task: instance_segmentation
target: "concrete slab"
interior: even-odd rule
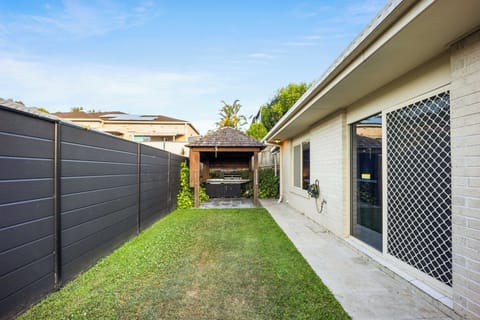
[[[200,204],[199,208],[203,209],[207,208],[211,209],[216,208],[214,209],[227,208],[255,208],[254,204],[253,203],[253,199],[243,198],[214,198]]]
[[[274,200],[260,200],[263,207],[267,209],[277,223],[283,230],[318,275],[353,319],[377,320],[397,320],[430,319],[441,320],[452,319],[408,286],[406,282],[394,278],[383,271],[376,265],[348,245],[331,234],[322,227],[302,214],[283,204],[279,204]]]

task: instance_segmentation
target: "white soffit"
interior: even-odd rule
[[[386,85],[390,82],[449,49],[449,45],[480,26],[480,0],[461,0],[457,1],[443,0],[436,1],[419,1],[400,16],[369,45],[364,48],[360,53],[353,53],[355,49],[341,61],[318,83],[304,95],[267,135],[265,140],[270,141],[288,139],[300,133],[329,114],[346,107],[363,97]],[[380,23],[370,34],[374,33],[383,27]],[[363,43],[358,43],[355,48],[360,48]],[[347,65],[341,66],[344,61],[348,61]],[[336,75],[329,79],[331,73]]]

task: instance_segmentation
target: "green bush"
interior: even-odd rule
[[[194,207],[194,193],[193,188],[190,188],[189,183],[189,169],[187,165],[186,161],[181,163],[180,176],[180,185],[181,187],[177,196],[177,209],[186,209]],[[205,201],[209,199],[204,188],[200,187],[199,193],[199,197],[200,203]]]
[[[259,169],[259,198],[277,198],[279,191],[279,178],[275,174],[274,169],[270,168]]]
[[[274,169],[270,168],[259,169],[259,198],[277,198],[279,193],[279,177],[275,175]],[[243,196],[248,198],[253,197],[253,185],[254,184],[250,183],[246,185],[243,191]]]

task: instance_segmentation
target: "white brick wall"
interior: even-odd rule
[[[451,114],[452,196],[453,232],[452,236],[453,244],[453,290],[454,310],[468,319],[480,319],[480,31],[459,42],[452,50],[451,59]]]
[[[307,192],[298,188],[293,187],[293,178],[291,174],[293,171],[291,165],[292,157],[284,154],[284,168],[287,173],[284,179],[284,197],[292,207],[298,210],[336,234],[341,236],[343,231],[344,222],[344,194],[343,175],[344,171],[343,164],[343,153],[344,143],[342,127],[344,119],[344,113],[337,114],[327,119],[293,142],[287,152],[291,153],[291,148],[298,142],[310,140],[310,183],[314,183],[315,179],[319,180],[321,194],[321,198],[317,199],[319,207],[322,199],[328,202],[321,213],[316,212],[315,200],[307,198]]]

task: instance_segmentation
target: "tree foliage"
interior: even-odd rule
[[[238,98],[230,105],[226,103],[226,102],[222,100],[223,105],[221,108],[219,113],[220,119],[216,124],[219,128],[226,127],[232,127],[238,129],[247,123],[246,117],[243,115],[239,115],[240,110],[242,106],[240,105]]]
[[[84,111],[83,107],[81,106],[77,106],[75,107],[71,107],[71,112],[80,112]]]
[[[307,90],[310,86],[310,84],[302,83],[299,84],[291,83],[289,85],[278,90],[276,94],[269,102],[265,104],[260,107],[261,118],[261,122],[266,130],[265,134],[261,138],[266,135],[267,132],[271,130],[278,121],[297,101]]]
[[[263,124],[264,123],[258,122],[254,123],[252,123],[248,129],[247,128],[246,134],[258,140],[260,140],[267,134],[267,130]]]
[[[50,112],[46,109],[42,107],[33,107],[39,111],[46,113],[48,113]]]

